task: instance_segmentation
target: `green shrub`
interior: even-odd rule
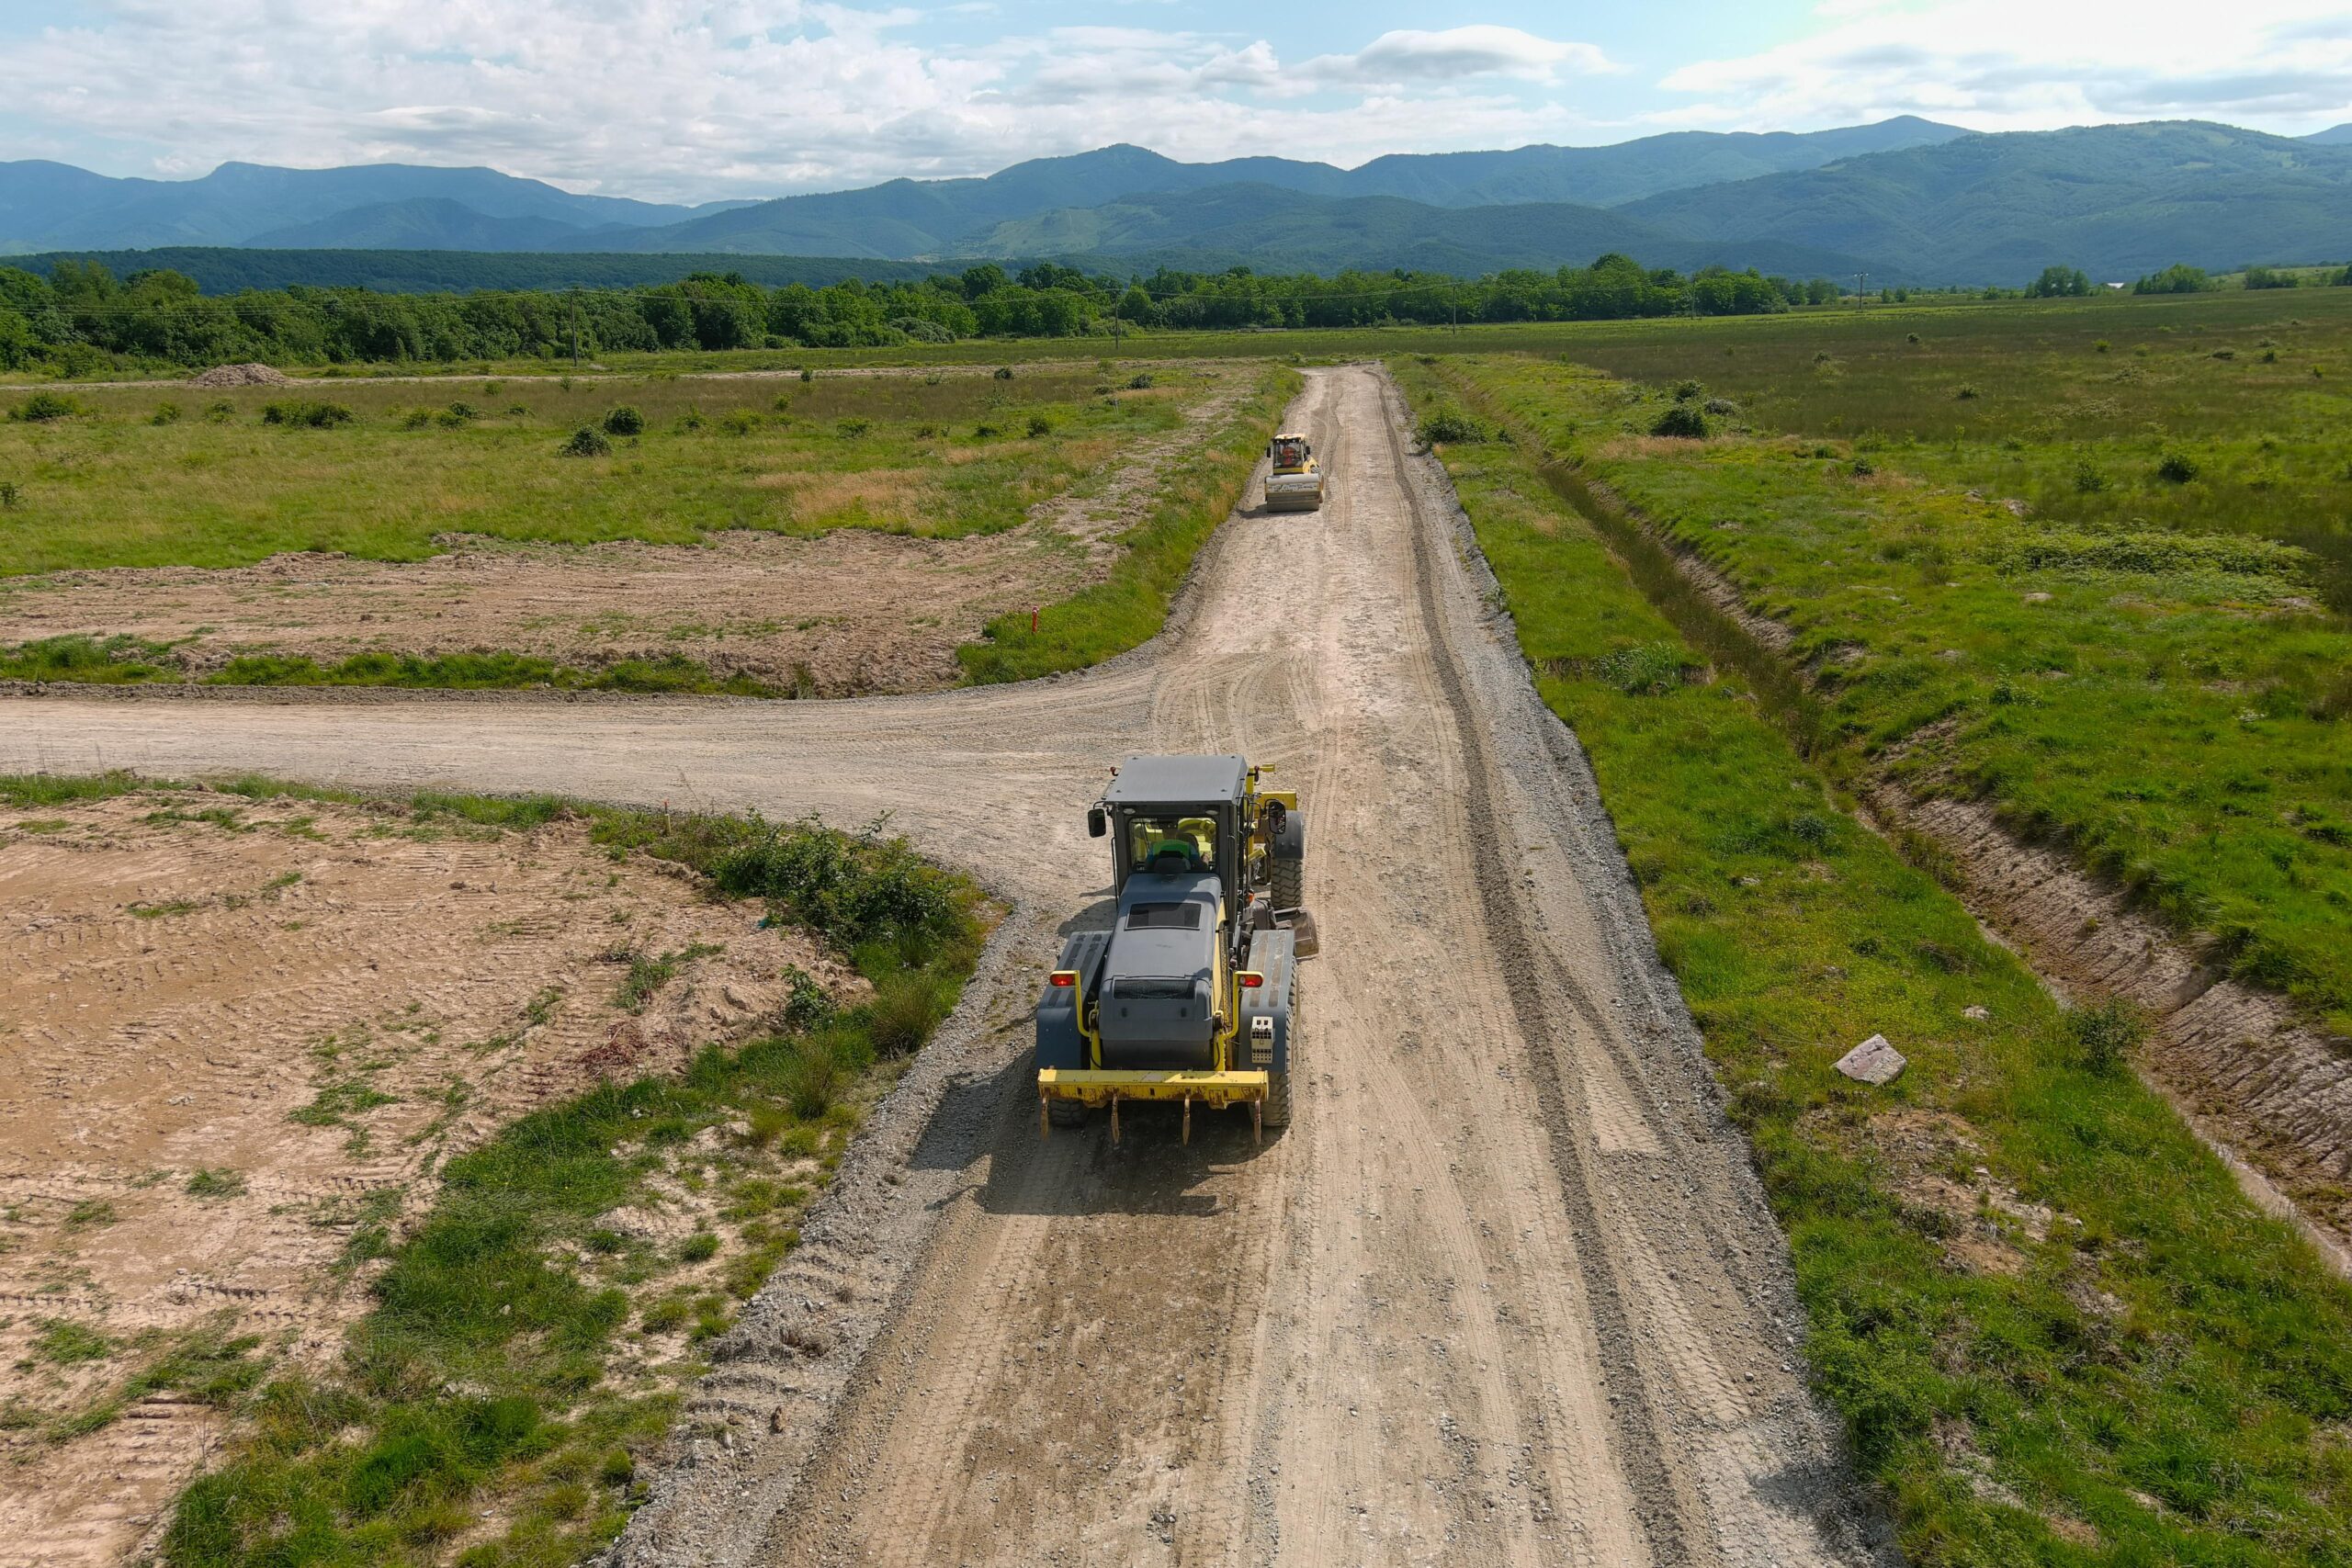
[[[2196,460],[2185,453],[2174,451],[2164,454],[2154,471],[2159,479],[2173,484],[2185,484],[2198,478],[2201,470]]]
[[[808,1121],[822,1116],[836,1100],[846,1075],[840,1055],[830,1036],[817,1036],[798,1042],[782,1073],[785,1096],[795,1115]]]
[[[0,510],[15,510],[22,499],[22,493],[18,486],[13,481],[0,481]]]
[[[151,417],[150,423],[154,425],[163,426],[176,423],[182,416],[182,411],[177,402],[167,400],[159,404]]]
[[[869,1033],[877,1053],[886,1057],[910,1055],[921,1048],[945,1014],[949,1001],[933,977],[922,970],[910,970],[885,976],[876,986],[876,995],[867,1010]]]
[[[715,1234],[706,1231],[688,1235],[679,1246],[679,1256],[682,1261],[689,1264],[707,1260],[716,1256],[719,1248],[719,1239]]]
[[[1040,438],[1050,434],[1054,428],[1052,421],[1046,416],[1041,413],[1030,415],[1026,424],[1026,434],[1031,438]]]
[[[83,412],[80,403],[69,395],[44,391],[34,393],[12,412],[12,416],[20,421],[40,423],[69,417]]]
[[[587,457],[608,456],[612,449],[610,441],[604,433],[592,426],[583,425],[576,430],[560,449],[560,456]]]
[[[871,939],[944,931],[954,919],[954,905],[944,876],[920,861],[903,839],[884,839],[872,832],[854,836],[827,829],[812,820],[772,825],[755,817],[747,840],[720,857],[709,871],[716,885],[737,897],[760,897],[851,947]]]
[[[1687,401],[1702,400],[1704,394],[1704,386],[1696,378],[1685,378],[1676,382],[1671,390],[1676,401]]]
[[[640,411],[632,405],[619,405],[607,412],[603,420],[603,431],[609,435],[628,437],[640,435],[645,428],[645,420]]]
[[[1980,392],[1973,386],[1964,385],[1956,389],[1955,396],[1956,400],[1972,400],[1980,398]]]
[[[1149,371],[1136,373],[1127,383],[1128,389],[1148,389],[1154,386],[1154,377]]]
[[[721,417],[720,427],[725,434],[740,437],[748,435],[759,428],[763,421],[754,410],[737,409]]]
[[[2131,1052],[2144,1041],[2149,1032],[2147,1017],[2135,1002],[2119,996],[2067,1011],[2063,1021],[2076,1063],[2088,1070],[2104,1075],[2114,1072],[2127,1064]]]
[[[302,399],[276,400],[265,405],[262,413],[263,423],[288,428],[327,429],[353,423],[356,416],[349,407],[336,402]]]
[[[1012,367],[1008,366],[1001,366],[994,370],[993,378],[1000,380],[1010,380],[1014,378],[1014,373]]]
[[[1685,439],[1704,439],[1711,434],[1706,417],[1701,409],[1688,402],[1676,402],[1663,412],[1650,428],[1650,434],[1655,436]]]
[[[782,975],[787,986],[788,994],[779,1014],[779,1024],[788,1032],[806,1032],[831,1020],[835,1010],[830,998],[820,984],[805,971],[795,965],[787,965]]]
[[[1419,423],[1416,434],[1419,445],[1425,448],[1442,444],[1476,444],[1492,440],[1495,433],[1490,425],[1456,407],[1442,404],[1431,410]]]
[[[839,420],[835,426],[838,435],[844,439],[857,439],[868,434],[874,428],[871,421],[862,417],[851,417]]]

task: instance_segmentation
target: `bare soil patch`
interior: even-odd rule
[[[440,1164],[514,1116],[613,1077],[677,1069],[703,1043],[751,1032],[784,1004],[790,964],[840,994],[863,985],[790,928],[760,929],[756,907],[708,902],[695,881],[642,856],[615,862],[575,820],[519,832],[420,821],[405,810],[163,790],[0,815],[0,1565],[113,1563],[154,1537],[163,1509],[221,1440],[224,1418],[181,1390],[123,1399],[123,1389],[163,1356],[205,1337],[259,1337],[256,1353],[288,1368],[322,1366],[368,1301],[369,1268],[341,1263],[355,1232],[427,1207]],[[634,1011],[621,991],[629,953],[692,954]],[[692,1220],[650,1213],[649,1228],[694,1228]]]
[[[198,677],[250,652],[307,656],[324,665],[379,649],[426,657],[484,650],[523,653],[590,668],[626,659],[695,658],[722,678],[742,673],[788,690],[829,696],[918,690],[954,683],[959,671],[953,650],[998,615],[1066,596],[1085,580],[1076,553],[1034,530],[956,540],[929,540],[845,529],[814,539],[752,531],[718,535],[707,546],[657,546],[621,542],[576,547],[516,544],[451,535],[449,553],[412,564],[290,552],[239,569],[127,569],[57,574],[0,590],[0,643],[73,634],[121,635],[175,645],[171,657]]]

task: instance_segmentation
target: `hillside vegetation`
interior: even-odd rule
[[[2205,269],[2342,260],[2352,204],[2352,147],[2324,136],[2294,141],[2204,122],[2157,122],[1984,136],[1916,118],[1799,135],[1683,132],[1601,146],[1386,156],[1352,170],[1267,156],[1190,164],[1126,144],[1017,164],[985,178],[915,181],[685,210],[580,197],[481,170],[376,168],[297,172],[232,164],[198,182],[113,181],[53,164],[0,164],[0,250],[91,250],[194,244],[826,257],[903,265],[945,256],[1072,262],[1128,274],[1163,265],[1204,271],[1426,269],[1469,275],[1521,266],[1545,270],[1611,249],[1636,253],[1654,265],[1873,276],[1899,285],[2023,285],[2047,265],[2084,268],[2101,280],[2124,280],[2181,261]],[[349,276],[326,263],[311,284]]]
[[[1800,242],[1871,258],[1876,266],[1905,277],[2019,282],[2052,264],[2086,267],[2101,279],[2121,281],[2179,261],[2218,270],[2246,261],[2312,262],[2343,259],[2352,220],[2352,151],[2201,122],[2161,122],[1963,138],[1937,146],[1879,153],[1813,170],[1661,195],[1623,208],[1621,215],[1685,239]]]

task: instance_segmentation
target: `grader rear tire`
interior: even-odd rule
[[[1046,1114],[1049,1124],[1054,1128],[1071,1129],[1083,1126],[1088,1119],[1089,1108],[1083,1101],[1056,1098],[1046,1101]]]
[[[1262,1101],[1261,1123],[1264,1129],[1272,1130],[1286,1127],[1291,1121],[1292,1099],[1289,1074],[1282,1072],[1271,1073],[1267,1098]]]

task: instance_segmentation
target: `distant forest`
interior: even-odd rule
[[[1434,274],[1255,275],[1244,267],[1210,275],[1165,270],[1126,281],[1045,263],[1010,274],[993,263],[918,279],[765,287],[738,273],[696,273],[677,282],[622,289],[484,289],[468,293],[388,293],[362,288],[297,285],[209,296],[177,270],[152,267],[119,277],[100,263],[58,259],[46,277],[18,267],[0,267],[0,368],[90,372],[128,361],[191,366],[253,360],[307,365],[489,360],[568,355],[576,331],[582,354],[650,350],[885,346],[987,336],[1059,336],[1112,331],[1363,326],[1382,323],[1512,322],[1664,316],[1762,314],[1837,298],[1837,286],[1709,268],[1688,276],[1610,254],[1586,267],[1498,273],[1472,281]]]

